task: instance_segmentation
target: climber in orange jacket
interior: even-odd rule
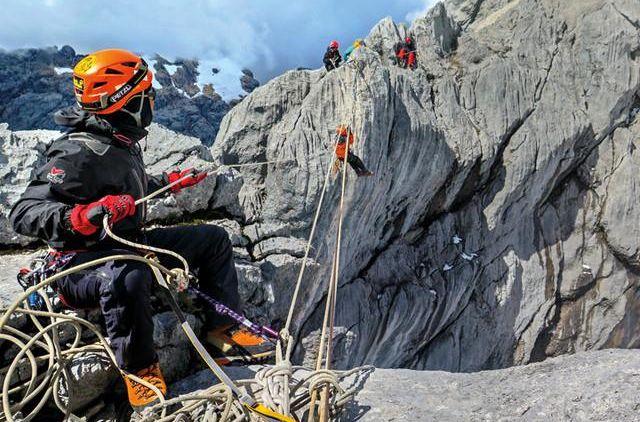
[[[353,168],[358,177],[367,176],[372,176],[374,173],[368,170],[360,158],[355,155],[350,148],[354,143],[355,140],[352,131],[342,124],[336,130],[338,137],[335,153],[338,158],[335,169],[339,168],[340,162],[345,162],[345,155],[347,163]],[[347,155],[347,148],[349,148],[349,152]]]

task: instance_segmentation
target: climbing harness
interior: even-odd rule
[[[25,291],[29,288],[38,284],[42,281],[53,275],[64,268],[71,260],[75,255],[75,253],[61,253],[54,251],[49,251],[44,255],[31,261],[30,268],[21,268],[17,275],[17,279],[18,283]],[[38,310],[43,310],[45,306],[44,298],[38,292],[34,292],[29,295],[27,299],[31,309]],[[48,289],[45,293],[52,297],[54,292],[53,289]]]

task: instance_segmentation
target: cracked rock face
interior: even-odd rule
[[[534,365],[468,374],[424,371],[396,370],[377,370],[359,384],[362,388],[353,402],[349,403],[340,420],[369,422],[388,421],[503,421],[510,420],[535,421],[556,420],[587,421],[601,420],[614,421],[637,421],[638,404],[636,379],[640,373],[640,359],[636,351],[622,350],[606,350],[556,358]]]
[[[0,123],[0,245],[25,245],[34,240],[15,233],[10,226],[8,215],[12,204],[16,202],[33,176],[36,168],[44,164],[44,152],[51,141],[59,136],[59,132],[43,130],[35,131],[23,131],[13,132],[9,130],[7,123]]]
[[[336,125],[349,124],[356,132],[355,150],[376,176],[359,180],[350,171],[347,190],[336,324],[344,341],[335,358],[339,368],[368,363],[383,366],[469,371],[523,364],[561,354],[596,348],[638,346],[638,209],[636,141],[640,132],[637,115],[640,108],[640,11],[633,0],[570,2],[546,0],[447,1],[406,29],[386,19],[370,32],[366,47],[355,52],[355,64],[327,74],[323,71],[289,71],[246,98],[226,116],[212,150],[214,160],[229,163],[289,160],[267,166],[239,168],[243,182],[237,200],[257,257],[266,249],[279,252],[264,259],[278,262],[275,266],[262,265],[264,278],[275,287],[275,315],[283,320],[300,262],[294,240],[285,247],[282,237],[305,240],[318,202]],[[293,322],[301,340],[319,327],[336,235],[340,181],[332,177],[321,213],[311,266]],[[415,72],[391,66],[385,53],[405,32],[415,35],[420,66]],[[292,269],[283,271],[286,256]],[[262,232],[254,227],[274,228]]]
[[[55,129],[52,116],[54,112],[61,108],[72,105],[74,101],[70,69],[80,58],[71,47],[65,46],[60,49],[54,47],[39,49],[23,49],[10,52],[0,51],[0,122],[9,123],[12,129]]]

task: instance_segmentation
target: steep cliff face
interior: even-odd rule
[[[640,133],[640,11],[633,0],[564,2],[557,0],[457,0],[438,5],[408,28],[384,19],[369,35],[366,48],[358,50],[353,63],[328,74],[323,71],[291,71],[255,91],[226,116],[212,150],[214,159],[228,164],[270,160],[294,160],[265,166],[241,168],[231,179],[239,181],[238,200],[223,208],[243,219],[254,246],[271,240],[297,250],[286,252],[274,248],[265,258],[251,257],[275,292],[272,317],[284,317],[301,252],[291,245],[307,236],[319,195],[336,125],[343,123],[353,127],[357,140],[355,150],[376,174],[368,179],[348,178],[337,321],[340,338],[336,363],[343,368],[365,362],[381,366],[468,371],[521,364],[565,353],[600,347],[638,347],[638,208],[636,139]],[[319,224],[319,236],[295,321],[302,338],[297,351],[304,353],[319,324],[336,231],[339,182],[333,178]],[[416,37],[419,68],[413,72],[390,64],[391,45],[409,32]]]

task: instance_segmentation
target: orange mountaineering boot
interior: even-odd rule
[[[148,406],[158,403],[159,399],[157,395],[153,390],[142,384],[137,382],[125,375],[124,380],[127,388],[128,398],[133,409],[138,412]],[[165,396],[167,391],[167,387],[158,362],[156,362],[148,367],[138,371],[135,374],[137,377],[155,386]]]
[[[227,325],[219,327],[210,331],[207,336],[207,342],[216,348],[219,356],[215,361],[220,365],[227,365],[236,363],[243,364],[262,362],[276,355],[274,343],[262,337],[252,333],[241,325],[237,324],[235,325]]]

